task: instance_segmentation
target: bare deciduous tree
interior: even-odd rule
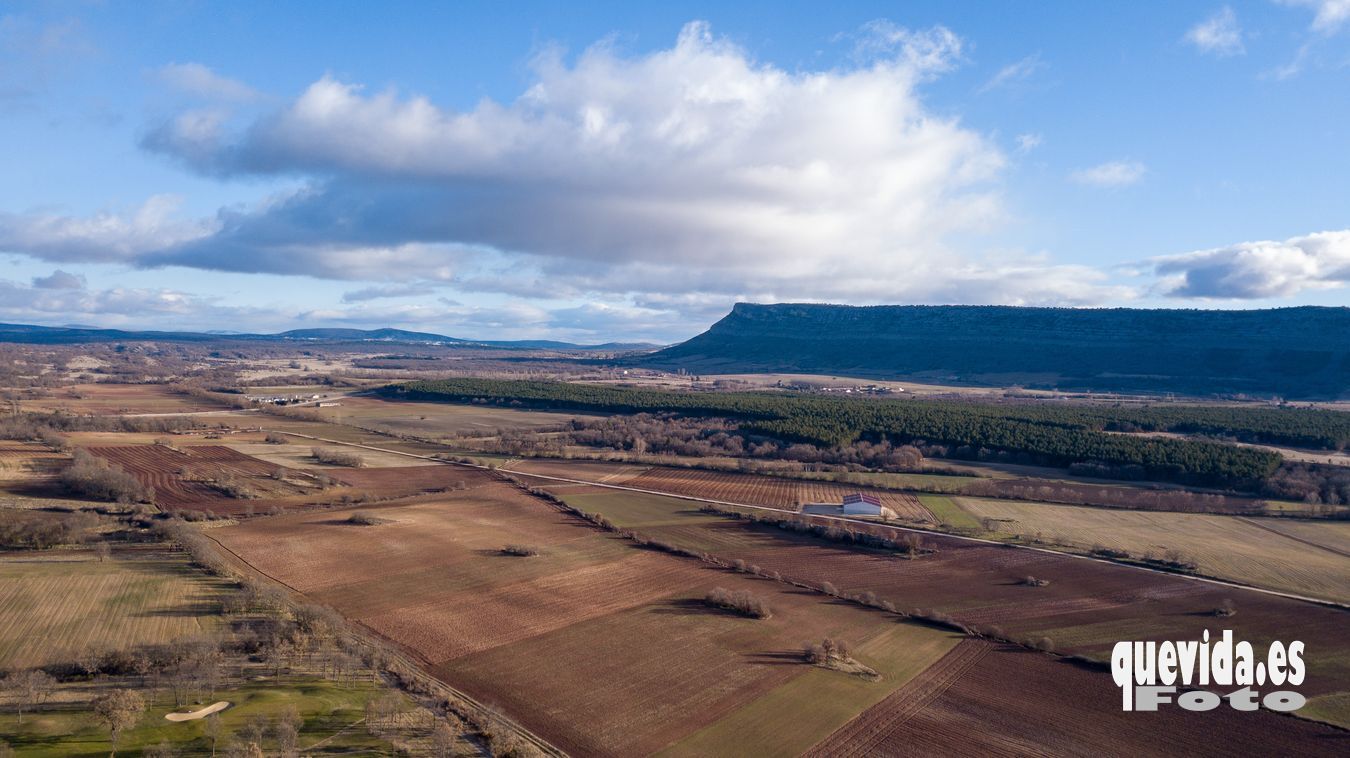
[[[33,669],[12,674],[4,680],[4,687],[10,694],[14,701],[19,724],[23,724],[23,711],[36,709],[48,699],[56,686],[56,680],[41,669]]]
[[[145,709],[145,703],[140,694],[132,690],[115,689],[98,696],[93,700],[93,709],[96,719],[108,730],[112,749],[109,756],[115,756],[116,746],[123,731],[137,723]]]

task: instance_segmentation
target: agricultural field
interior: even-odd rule
[[[409,651],[440,678],[482,700],[498,703],[524,724],[565,749],[584,754],[641,754],[674,744],[770,694],[785,708],[813,709],[809,697],[779,689],[816,669],[800,661],[801,641],[835,635],[860,646],[860,660],[891,674],[873,687],[839,686],[859,703],[876,700],[956,642],[949,632],[910,624],[765,579],[751,578],[635,546],[565,514],[486,473],[465,471],[466,490],[404,502],[362,506],[375,525],[349,524],[343,511],[297,513],[210,530],[208,534],[254,568],[323,603]],[[700,597],[714,586],[747,590],[768,600],[773,616],[755,621],[703,606]],[[837,715],[804,728],[794,744],[813,744],[842,723]],[[540,555],[524,558],[500,554],[506,541],[533,546]],[[634,686],[595,688],[595,681],[628,681]],[[793,722],[790,709],[778,717]],[[848,680],[849,674],[821,671]]]
[[[1013,647],[969,640],[806,754],[815,758],[839,756],[874,756],[952,754],[997,756],[1090,754],[1095,748],[1118,755],[1200,755],[1229,753],[1237,746],[1247,754],[1334,754],[1345,735],[1312,722],[1281,717],[1266,711],[1245,714],[1223,707],[1207,713],[1192,713],[1176,708],[1163,708],[1141,725],[1140,715],[1121,712],[1118,691],[1104,675],[1050,657]]]
[[[1308,648],[1307,696],[1332,695],[1350,690],[1350,636],[1345,633],[1345,611],[1236,588],[1223,587],[1178,576],[1061,555],[931,535],[922,539],[937,552],[910,561],[891,552],[841,545],[765,525],[727,518],[712,520],[683,500],[668,498],[667,514],[660,514],[660,496],[649,496],[629,507],[626,492],[570,486],[556,488],[546,484],[541,486],[581,509],[599,511],[616,522],[629,518],[638,532],[647,537],[731,560],[739,559],[816,587],[828,581],[844,594],[870,592],[904,610],[943,615],[979,629],[997,629],[999,636],[1032,642],[1046,637],[1055,651],[1104,660],[1112,645],[1121,639],[1191,639],[1220,624],[1249,640],[1288,638],[1292,618]],[[1226,601],[1235,603],[1237,615],[1219,620],[1212,612]],[[1350,725],[1350,712],[1333,716],[1341,725]],[[1046,581],[1043,586],[1026,586],[1027,575]],[[874,524],[864,528],[881,534],[889,528]]]
[[[950,529],[967,530],[981,530],[981,522],[967,510],[958,505],[955,498],[941,495],[919,495],[919,500],[934,516],[938,524]]]
[[[296,505],[304,498],[318,493],[320,489],[312,474],[292,469],[281,469],[277,465],[244,455],[222,445],[195,445],[178,448],[152,444],[85,448],[92,454],[116,464],[134,476],[142,484],[154,489],[156,505],[167,511],[197,510],[220,513],[243,513],[246,509],[265,510],[275,506]],[[221,481],[231,481],[252,493],[254,497],[236,497],[221,489]]]
[[[525,458],[506,461],[499,465],[504,470],[523,473],[574,479],[584,481],[611,484],[624,484],[650,469],[650,465],[622,463]]]
[[[1249,518],[1219,515],[1132,511],[998,500],[956,498],[959,508],[977,519],[989,519],[996,533],[1029,539],[1039,537],[1045,542],[1085,550],[1100,546],[1142,557],[1149,553],[1160,558],[1171,552],[1196,565],[1200,574],[1350,604],[1350,527],[1350,521],[1297,522],[1280,518]]]
[[[326,420],[394,433],[433,438],[444,435],[477,436],[493,436],[502,430],[535,430],[557,427],[575,418],[590,420],[602,418],[598,415],[503,408],[494,406],[462,405],[439,403],[391,401],[373,397],[348,397],[341,399],[341,406],[313,409],[317,415]]]
[[[70,455],[55,452],[43,445],[19,441],[0,441],[0,497],[7,495],[23,497],[37,495],[54,495],[53,484],[62,467],[70,461]]]
[[[772,690],[759,699],[661,751],[661,756],[702,756],[722,754],[801,755],[817,743],[821,734],[833,734],[875,704],[889,697],[961,644],[964,638],[960,634],[933,635],[918,639],[904,625],[897,626],[860,646],[857,655],[882,675],[884,686],[855,677],[845,677],[826,669],[814,669]]]
[[[886,490],[873,490],[832,482],[803,480],[707,470],[652,467],[635,476],[628,476],[627,467],[615,470],[615,464],[569,464],[557,462],[550,466],[531,461],[511,464],[506,468],[515,472],[567,477],[691,497],[794,510],[807,503],[839,503],[845,495],[862,491],[877,495],[885,506],[896,512],[903,521],[932,522],[933,517],[914,495]]]
[[[23,411],[60,412],[81,415],[146,415],[188,413],[204,413],[224,410],[221,404],[177,392],[173,386],[161,384],[99,384],[74,385],[50,391],[41,397],[22,400]]]
[[[119,649],[134,645],[165,643],[180,638],[198,636],[217,627],[216,606],[221,583],[190,568],[182,556],[155,550],[136,549],[118,550],[107,561],[100,561],[92,550],[69,550],[0,554],[0,669],[68,663],[79,653],[93,649]]]
[[[295,444],[274,444],[262,442],[227,441],[226,446],[242,454],[279,466],[294,468],[327,469],[344,467],[327,465],[319,462],[312,456],[312,451],[316,448],[326,451],[351,454],[359,457],[364,467],[378,468],[418,466],[426,465],[426,461],[390,453],[308,441],[301,438],[291,438]]]

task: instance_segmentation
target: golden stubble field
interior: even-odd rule
[[[148,550],[119,550],[103,562],[90,550],[60,550],[39,553],[12,553],[0,556],[0,668],[20,668],[72,662],[79,654],[93,650],[115,650],[148,644],[166,643],[180,638],[198,636],[215,628],[219,582],[190,567],[183,556]]]
[[[1045,540],[1086,549],[1097,545],[1141,556],[1150,553],[1160,557],[1174,550],[1197,565],[1199,572],[1220,578],[1350,604],[1350,522],[1334,521],[1309,522],[1275,518],[1250,518],[1221,515],[1137,511],[957,497],[958,505],[978,519],[995,519],[992,525],[999,532],[1030,538],[1039,534]]]

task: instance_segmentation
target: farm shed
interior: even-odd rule
[[[876,495],[865,493],[854,493],[844,496],[840,503],[810,503],[802,506],[802,512],[807,514],[824,515],[845,515],[878,517],[886,519],[896,518],[896,513],[892,510],[882,505],[880,498]]]

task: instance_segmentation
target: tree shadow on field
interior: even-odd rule
[[[806,665],[802,651],[777,651],[771,652],[749,653],[745,656],[750,662],[761,665],[783,666],[788,665],[795,666]]]
[[[744,618],[741,614],[729,609],[709,605],[701,599],[693,598],[686,598],[668,601],[652,609],[652,613],[665,615],[706,616],[721,616],[737,618]]]
[[[131,615],[136,618],[191,618],[214,615],[220,612],[219,602],[203,600],[179,605],[173,607],[145,610]]]

